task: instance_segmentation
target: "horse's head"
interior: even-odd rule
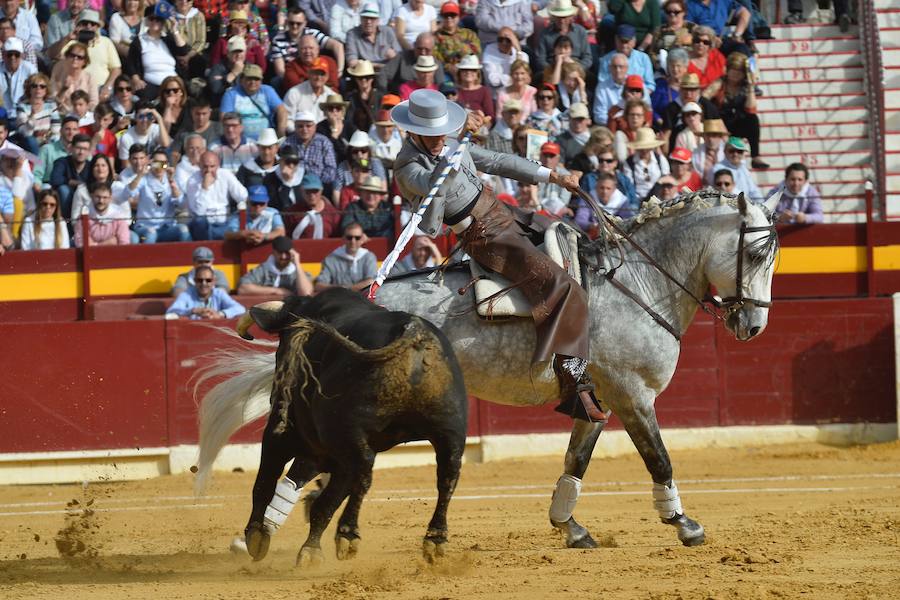
[[[770,198],[763,206],[748,202],[742,193],[737,197],[738,211],[733,222],[725,218],[722,222],[723,231],[713,243],[706,265],[706,273],[709,280],[717,289],[720,304],[725,310],[725,326],[739,340],[744,341],[754,338],[763,332],[767,324],[769,308],[771,304],[771,288],[778,247],[777,236],[771,216],[780,198],[780,193]]]

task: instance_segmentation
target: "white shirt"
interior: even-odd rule
[[[214,182],[209,188],[203,189],[203,174],[199,170],[188,179],[184,193],[188,199],[188,207],[192,217],[207,217],[210,223],[224,223],[228,215],[229,197],[236,202],[247,201],[248,193],[246,189],[231,172],[220,167]]]
[[[329,86],[325,85],[321,94],[317,95],[313,92],[310,82],[307,80],[291,88],[284,96],[284,105],[288,115],[293,115],[299,112],[310,112],[315,115],[317,123],[325,119],[325,115],[319,104],[327,100],[327,96],[335,93]],[[289,123],[289,130],[292,130],[293,122]]]
[[[402,146],[403,140],[397,128],[395,126],[391,136],[387,142],[382,142],[377,133],[377,126],[372,125],[369,131],[370,143],[370,147],[373,157],[381,159],[386,159],[391,161],[395,160]]]
[[[136,142],[145,145],[148,153],[152,153],[159,140],[160,130],[158,124],[152,122],[146,134],[142,135],[138,133],[135,126],[130,126],[120,138],[118,142],[118,155],[120,160],[127,161],[129,156],[129,150]]]
[[[517,60],[522,60],[527,63],[529,62],[528,55],[521,51],[514,50],[508,55],[500,52],[496,42],[488,44],[484,49],[482,61],[483,63],[483,72],[486,84],[495,90],[511,84],[510,69],[511,64]]]
[[[416,15],[406,3],[396,10],[394,18],[403,20],[405,27],[404,37],[409,44],[414,44],[417,37],[422,33],[431,32],[432,24],[436,22],[437,18],[437,13],[434,7],[427,4],[423,4],[423,12],[421,16]]]
[[[176,61],[161,38],[157,39],[142,33],[140,38],[142,53],[142,63],[144,71],[143,77],[146,82],[159,86],[166,77],[172,76],[176,75],[175,67]]]
[[[26,217],[21,228],[20,246],[22,250],[31,250],[56,249],[56,225],[52,219],[46,219],[41,222],[41,226],[39,237],[35,240],[34,233],[34,222],[32,217]],[[63,222],[60,228],[61,238],[61,244],[60,248],[69,248],[70,244],[68,229]]]
[[[184,191],[187,187],[187,183],[191,176],[200,171],[200,167],[191,164],[189,158],[184,154],[176,167],[175,174],[175,180],[180,190]]]
[[[635,154],[623,163],[623,173],[635,184],[636,195],[638,199],[642,199],[646,197],[657,181],[661,176],[669,174],[670,170],[667,159],[655,152],[652,153],[647,162],[641,161],[636,151]]]

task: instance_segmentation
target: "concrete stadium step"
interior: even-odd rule
[[[768,125],[763,121],[761,139],[770,140],[776,140],[797,139],[802,141],[819,139],[842,138],[859,138],[868,136],[867,124],[860,122],[838,123],[834,122],[811,125]]]
[[[895,66],[891,67],[887,67],[884,69],[885,73],[885,86],[890,87],[900,87],[900,66]]]
[[[864,211],[845,214],[839,214],[829,213],[826,211],[824,215],[824,222],[832,224],[865,223],[866,221],[866,215]]]
[[[887,131],[900,131],[900,107],[885,110],[885,127]]]
[[[836,168],[825,166],[820,167],[810,167],[810,179],[816,181],[843,182],[863,181],[872,176],[870,167],[850,167]],[[782,181],[784,177],[783,170],[771,168],[767,170],[753,170],[753,173],[759,185],[776,185]]]
[[[885,88],[884,92],[885,96],[885,106],[891,108],[900,108],[900,87],[896,88]]]
[[[850,66],[859,66],[863,64],[862,57],[859,51],[852,51],[819,55],[795,55],[769,56],[761,54],[758,59],[758,64],[761,70],[773,68],[804,68]]]
[[[792,163],[801,163],[810,167],[830,167],[834,168],[860,166],[865,166],[871,163],[872,159],[871,154],[868,150],[860,150],[856,151],[834,152],[822,152],[818,153],[798,152],[779,154],[765,154],[765,160],[772,165],[772,168],[783,168]],[[900,164],[900,152],[897,152],[897,163]]]
[[[843,198],[822,198],[823,212],[834,213],[856,213],[860,212],[865,213],[866,208],[864,195],[860,196]]]
[[[882,55],[882,61],[883,67],[887,68],[893,66],[900,66],[900,48],[883,48]]]
[[[864,182],[840,182],[830,181],[822,182],[814,178],[812,179],[823,198],[837,198],[863,196],[865,192],[864,186]]]
[[[888,172],[900,172],[900,150],[890,150],[885,153],[885,167]]]
[[[885,134],[885,148],[890,150],[900,149],[900,130],[892,130],[888,129]]]
[[[784,39],[759,40],[755,42],[761,56],[812,55],[820,55],[838,52],[848,52],[859,51],[860,45],[858,37],[845,34],[843,36],[824,39],[816,36],[806,39],[782,40]]]
[[[886,176],[886,189],[891,193],[895,192],[900,189],[900,172],[888,172]]]
[[[759,118],[768,125],[791,124],[815,124],[831,122],[866,121],[868,117],[868,111],[863,107],[851,107],[846,108],[827,110],[758,110]]]
[[[879,29],[887,29],[896,27],[900,27],[900,11],[884,11],[875,13]]]
[[[760,141],[760,149],[763,156],[795,153],[800,154],[814,154],[830,152],[870,151],[870,142],[868,138],[863,136],[827,139],[798,139],[794,137],[782,138],[776,138],[765,136]]]
[[[762,111],[785,110],[791,111],[798,110],[835,109],[847,107],[853,107],[866,106],[867,102],[864,93],[861,91],[857,93],[841,94],[813,94],[800,96],[767,94],[757,99],[758,109]]]
[[[900,193],[889,193],[886,198],[886,215],[889,219],[896,220],[900,219]]]
[[[778,24],[780,25],[772,25],[772,34],[775,40],[808,40],[818,38],[837,38],[852,37],[858,39],[858,26],[854,25],[845,33],[841,32],[839,27],[835,25],[807,24],[789,25]],[[757,40],[757,44],[769,42],[767,40]]]
[[[780,82],[766,81],[760,83],[764,93],[779,96],[800,96],[826,94],[858,93],[864,91],[864,81],[860,79],[810,81],[784,81]]]
[[[845,66],[841,65],[832,67],[792,68],[770,68],[762,70],[760,74],[760,85],[764,86],[768,83],[775,82],[787,82],[833,80],[861,80],[864,76],[864,68],[860,66]]]
[[[896,0],[874,0],[874,7],[876,11],[881,10],[887,10],[899,8],[897,6]]]

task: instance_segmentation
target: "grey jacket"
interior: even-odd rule
[[[426,211],[419,228],[433,238],[441,233],[441,227],[446,217],[454,218],[476,199],[483,186],[476,171],[517,180],[526,183],[535,184],[548,181],[550,173],[549,169],[519,156],[491,151],[470,143],[462,159],[460,170],[450,174]],[[457,140],[448,140],[441,157],[435,157],[419,149],[410,138],[406,138],[394,164],[395,177],[402,196],[409,201],[415,211],[435,182],[458,144]]]
[[[475,21],[482,47],[496,41],[498,30],[505,26],[510,27],[522,43],[532,34],[534,27],[534,17],[531,11],[531,2],[524,0],[480,0],[476,8]]]
[[[533,66],[536,72],[541,72],[554,61],[553,47],[560,34],[559,30],[551,25],[542,31],[539,37],[536,50],[534,54],[534,62]],[[572,23],[571,30],[567,36],[572,41],[572,58],[579,62],[586,71],[590,70],[593,63],[593,58],[585,29],[580,25]]]

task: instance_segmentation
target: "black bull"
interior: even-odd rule
[[[349,496],[348,502],[340,518],[335,537],[338,559],[354,557],[359,543],[358,517],[362,501],[371,484],[375,455],[407,441],[428,440],[436,452],[438,500],[422,547],[429,560],[443,554],[447,539],[446,512],[458,479],[465,442],[468,406],[462,373],[449,342],[435,326],[408,313],[388,311],[345,289],[334,288],[312,298],[290,297],[283,303],[267,303],[250,309],[249,315],[262,330],[279,334],[280,341],[276,356],[276,374],[271,396],[272,408],[263,436],[260,466],[253,490],[253,508],[246,530],[248,551],[258,561],[267,553],[270,533],[264,525],[264,515],[286,463],[294,457],[291,475],[299,488],[324,471],[331,474],[330,482],[310,506],[310,533],[297,558],[300,565],[321,561],[320,539],[338,506]]]

